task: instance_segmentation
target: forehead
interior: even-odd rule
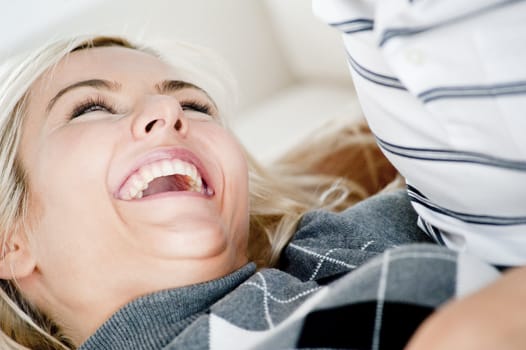
[[[133,49],[121,47],[102,47],[98,48],[85,49],[73,52],[66,56],[55,66],[50,69],[41,77],[35,82],[34,87],[41,87],[40,93],[45,92],[50,94],[65,86],[78,81],[99,78],[119,81],[136,80],[147,83],[173,75],[173,68],[152,54]]]

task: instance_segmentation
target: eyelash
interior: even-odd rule
[[[73,110],[70,114],[70,119],[74,119],[84,114],[99,111],[106,111],[110,113],[115,114],[115,108],[104,99],[101,97],[93,98],[91,97],[81,102],[73,108]]]
[[[91,97],[75,106],[70,114],[70,119],[74,119],[88,113],[100,111],[104,111],[108,112],[112,114],[117,114],[116,109],[113,105],[107,102],[104,98],[100,97],[94,98]],[[184,112],[189,110],[197,112],[212,116],[212,109],[210,105],[203,103],[199,101],[192,100],[189,100],[181,102],[181,106]]]
[[[203,103],[199,101],[192,100],[189,100],[181,102],[181,106],[184,112],[185,111],[189,110],[205,114],[211,116],[212,116],[212,110],[211,106],[205,103]]]

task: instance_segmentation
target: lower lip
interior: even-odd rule
[[[142,202],[146,201],[153,200],[168,198],[191,197],[207,199],[213,198],[214,194],[208,195],[201,193],[189,191],[169,191],[167,192],[163,192],[151,195],[139,199],[125,200],[123,201],[128,202]]]

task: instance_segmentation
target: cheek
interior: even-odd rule
[[[244,191],[248,197],[248,165],[245,153],[240,143],[237,139],[230,131],[219,125],[211,122],[210,124],[197,131],[197,133],[210,151],[223,172],[227,183],[233,183],[234,187]]]
[[[79,126],[70,132],[59,136],[55,142],[50,147],[51,152],[50,154],[55,164],[64,164],[64,168],[67,167],[76,174],[76,178],[82,178],[91,177],[100,178],[100,172],[106,170],[109,164],[112,150],[115,143],[113,135],[115,134],[108,130],[102,125],[98,126],[88,127]]]
[[[248,245],[249,221],[249,202],[248,179],[248,170],[244,157],[234,157],[234,153],[229,153],[229,173],[225,174],[227,179],[225,182],[225,191],[228,192],[225,196],[224,204],[228,218],[231,224],[230,227],[232,234],[231,238],[237,251],[237,259],[242,262],[246,260],[246,253]],[[243,155],[241,152],[239,155]]]
[[[111,155],[112,145],[111,139],[97,128],[72,128],[57,131],[42,144],[36,152],[35,163],[31,164],[28,173],[32,197],[31,210],[38,211],[35,228],[39,238],[38,243],[42,264],[51,267],[55,266],[55,259],[69,261],[65,265],[72,269],[81,268],[81,262],[91,261],[87,251],[99,252],[104,251],[104,247],[110,245],[104,227],[108,225],[107,215],[109,208],[107,197],[106,175]]]
[[[73,126],[65,130],[56,131],[38,151],[37,167],[33,178],[30,173],[30,179],[34,181],[35,192],[40,195],[40,199],[46,207],[61,208],[61,210],[76,209],[83,203],[91,203],[87,199],[102,195],[106,189],[105,181],[112,148],[110,140],[96,128],[77,127]]]
[[[223,179],[222,208],[223,218],[229,223],[228,227],[235,232],[237,237],[242,238],[248,235],[249,210],[248,175],[248,166],[244,151],[239,142],[230,131],[219,125],[214,123],[201,124],[199,129],[196,133],[209,151],[214,163],[218,164],[222,174]]]
[[[232,216],[235,221],[236,231],[248,232],[249,212],[248,168],[248,166],[245,154],[239,143],[234,137],[228,133],[225,138],[224,149],[222,153],[223,165],[223,169],[225,173],[225,189],[228,193],[230,203]]]

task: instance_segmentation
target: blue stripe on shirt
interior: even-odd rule
[[[486,12],[489,11],[519,2],[523,1],[525,0],[504,0],[506,1],[501,1],[460,16],[430,25],[426,26],[398,28],[386,28],[383,32],[380,40],[379,45],[382,46],[388,41],[393,38],[404,36],[410,36],[441,27],[459,22]]]
[[[402,146],[387,142],[375,135],[375,136],[380,147],[384,150],[388,152],[402,157],[414,159],[434,161],[452,162],[471,163],[517,171],[526,171],[526,162],[512,160],[496,157],[481,153],[476,152],[423,148],[418,148]]]
[[[503,226],[522,225],[526,225],[526,217],[519,216],[515,217],[511,217],[487,215],[480,215],[464,213],[442,207],[432,202],[426,197],[421,195],[421,192],[417,191],[413,191],[414,187],[408,185],[407,188],[408,195],[411,201],[421,205],[432,211],[469,223],[482,225]]]
[[[424,230],[425,233],[441,245],[446,246],[446,244],[444,240],[443,239],[441,231],[422,219],[422,217],[418,217],[420,227]]]
[[[376,84],[384,86],[402,90],[406,90],[402,83],[397,78],[377,73],[370,70],[364,67],[354,60],[352,56],[347,52],[348,59],[349,63],[354,70],[362,77],[367,80]]]
[[[359,18],[355,19],[338,22],[328,23],[332,26],[338,29],[346,34],[351,34],[366,31],[370,31],[374,29],[374,22],[372,19],[364,18]]]
[[[424,103],[440,99],[459,98],[498,97],[496,96],[522,94],[526,93],[526,81],[518,81],[484,86],[482,85],[439,87],[433,88],[422,92],[417,96]]]

